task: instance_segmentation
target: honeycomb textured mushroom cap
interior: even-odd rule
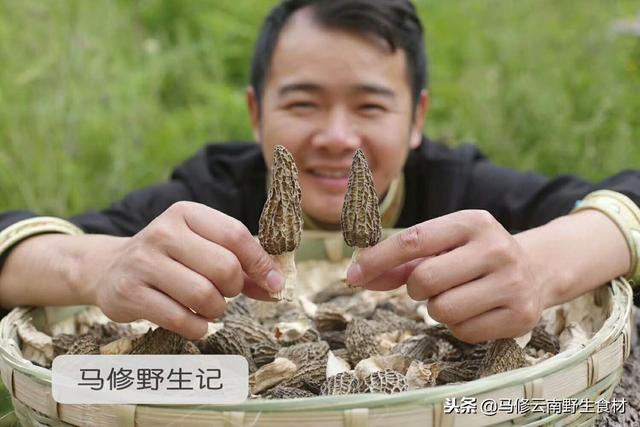
[[[375,341],[375,332],[369,321],[364,319],[356,318],[347,325],[345,336],[345,344],[349,354],[349,360],[354,364],[358,363],[361,360],[381,354]]]
[[[287,387],[278,385],[264,393],[263,397],[270,399],[289,399],[311,397],[315,397],[315,394],[307,390],[299,388],[291,387]]]
[[[282,382],[281,385],[289,387],[293,387],[300,388],[304,387],[305,383],[309,381],[319,382],[326,380],[326,361],[319,359],[312,359],[303,366],[299,366],[293,376]]]
[[[186,339],[180,335],[176,333],[161,327],[149,331],[138,340],[132,349],[130,354],[181,354],[185,345]]]
[[[277,145],[274,150],[271,183],[266,201],[259,222],[259,240],[266,252],[272,255],[278,255],[295,250],[300,242],[302,232],[303,222],[301,203],[301,191],[298,180],[298,171],[293,158],[289,151],[281,145]]]
[[[341,372],[328,378],[322,386],[321,391],[321,395],[337,395],[356,394],[359,392],[361,385],[359,379],[351,372],[347,371],[345,372]]]
[[[345,242],[350,246],[362,248],[373,246],[381,239],[381,222],[379,208],[379,201],[371,172],[369,168],[363,151],[359,148],[354,156],[348,182],[348,187],[345,197],[341,217],[341,226]]]
[[[54,336],[52,338],[53,353],[54,357],[61,355],[66,354],[69,350],[78,337],[74,334],[62,333]]]
[[[559,353],[560,347],[559,342],[559,338],[555,335],[549,333],[541,326],[536,326],[532,331],[532,335],[527,347],[531,347],[537,350],[542,350],[550,353],[554,355]]]
[[[280,349],[277,353],[275,357],[281,357],[286,358],[301,366],[315,360],[319,360],[326,363],[327,355],[329,351],[329,344],[324,341],[317,341],[313,342],[309,342],[297,344]]]
[[[65,353],[68,355],[81,355],[100,354],[100,348],[99,343],[93,335],[89,334],[85,334],[78,337],[69,348],[69,350]]]
[[[479,372],[479,376],[483,377],[523,367],[526,363],[525,354],[522,348],[517,344],[515,340],[511,339],[499,339],[494,341],[489,348],[484,358],[480,363]]]
[[[210,335],[206,339],[206,347],[204,353],[211,354],[235,354],[243,356],[247,359],[250,373],[255,372],[257,368],[251,354],[250,347],[242,336],[236,332],[229,329],[223,328]]]
[[[374,372],[369,375],[362,380],[360,391],[366,393],[384,393],[388,394],[406,391],[410,388],[409,387],[406,377],[402,374],[396,371],[389,369],[385,369],[385,370]]]
[[[262,342],[251,346],[250,350],[255,363],[257,367],[260,367],[267,364],[272,362],[280,348],[279,344],[275,343],[267,342]]]
[[[438,374],[437,372],[436,383],[438,385],[470,381],[477,379],[480,362],[472,360],[464,360],[466,361],[454,362],[446,362],[438,363],[437,366]]]
[[[241,336],[249,346],[252,346],[264,343],[268,344],[277,345],[275,336],[257,321],[248,316],[240,315],[231,315],[229,316],[225,316],[223,322],[224,328],[229,329]]]

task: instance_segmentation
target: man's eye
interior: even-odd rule
[[[364,112],[371,113],[383,112],[387,110],[384,106],[377,104],[364,104],[360,106],[360,110]]]
[[[309,102],[294,102],[296,103],[292,103],[287,106],[288,109],[297,110],[306,110],[315,108],[316,104]]]

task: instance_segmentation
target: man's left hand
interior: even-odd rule
[[[461,340],[472,343],[493,339],[521,336],[537,325],[543,308],[543,283],[536,278],[530,263],[516,239],[488,212],[480,210],[465,210],[436,218],[411,227],[392,236],[373,247],[361,250],[356,263],[349,270],[347,276],[348,283],[373,290],[390,290],[405,284],[410,297],[416,300],[428,300],[427,306],[430,317],[449,326],[453,334]]]

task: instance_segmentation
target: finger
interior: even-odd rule
[[[450,250],[465,243],[470,239],[472,228],[469,223],[464,221],[466,216],[461,211],[430,220],[401,231],[372,247],[361,250],[357,258],[357,262],[352,265],[347,274],[347,281],[351,284],[356,284],[369,282],[384,272],[417,258],[430,256],[441,252]]]
[[[496,308],[506,305],[509,297],[508,289],[501,285],[495,275],[489,275],[465,284],[457,286],[435,296],[429,298],[427,304],[428,313],[434,320],[449,325],[454,324],[458,324]]]
[[[244,285],[242,267],[237,257],[230,251],[222,246],[211,242],[194,233],[187,233],[179,239],[174,239],[166,244],[167,253],[171,258],[205,277],[214,284],[220,293],[226,297],[234,297],[240,293]]]
[[[437,256],[430,257],[419,264],[407,279],[407,291],[412,299],[421,301],[442,293],[449,289],[474,280],[489,273],[491,269],[491,261],[484,255],[482,246],[473,242]]]
[[[195,314],[166,295],[159,291],[150,287],[146,287],[141,292],[145,304],[141,304],[139,307],[140,318],[146,319],[156,324],[179,334],[190,340],[200,339],[206,334],[208,325],[207,320]]]
[[[189,228],[207,240],[220,244],[236,255],[244,271],[260,286],[273,292],[281,289],[284,279],[273,260],[254,238],[246,227],[239,221],[216,210],[200,204],[190,203],[183,210],[183,217]]]
[[[524,323],[520,321],[521,317],[516,310],[504,307],[500,307],[467,320],[459,324],[449,326],[454,336],[463,341],[470,343],[477,343],[489,340],[517,337],[523,335],[528,332],[531,328],[528,323]]]
[[[362,285],[362,287],[369,290],[382,291],[395,289],[407,283],[407,281],[413,271],[420,263],[427,258],[419,258],[394,268],[391,270],[383,273],[371,281]]]
[[[147,283],[172,298],[183,306],[190,308],[203,317],[209,319],[219,318],[223,315],[226,304],[225,300],[213,283],[203,276],[189,269],[180,263],[168,258],[163,257],[155,263],[147,274]]]
[[[253,280],[249,278],[245,274],[245,278],[244,287],[242,293],[248,297],[258,300],[276,302],[280,300],[278,300],[270,296],[269,292],[257,285]]]

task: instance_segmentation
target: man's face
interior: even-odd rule
[[[291,16],[281,33],[273,55],[270,72],[265,83],[260,117],[253,91],[248,90],[248,100],[256,140],[261,144],[268,167],[272,165],[273,147],[279,144],[285,146],[294,156],[299,172],[303,210],[314,219],[329,224],[339,224],[352,158],[358,147],[363,150],[367,158],[378,194],[381,198],[391,183],[401,172],[409,150],[419,145],[424,114],[426,109],[426,94],[422,95],[414,120],[404,51],[398,49],[392,54],[383,42],[360,34],[325,28],[314,22],[308,10],[302,9]]]

